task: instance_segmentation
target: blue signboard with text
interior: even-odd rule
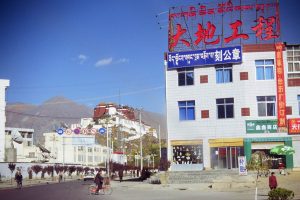
[[[233,47],[228,47],[213,49],[199,50],[184,52],[172,52],[168,53],[167,58],[168,69],[180,68],[187,67],[192,67],[210,65],[226,64],[233,63],[241,63],[242,61],[242,51],[241,46],[235,46]]]

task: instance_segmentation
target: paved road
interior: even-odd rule
[[[197,199],[203,199],[242,200],[254,200],[254,191],[250,190],[242,192],[219,192],[211,190],[202,191],[185,188],[181,189],[172,187],[164,187],[161,185],[152,185],[144,183],[122,182],[123,183],[113,182],[114,190],[112,195],[90,195],[87,188],[91,182],[75,181],[72,182],[68,182],[44,185],[40,185],[31,187],[25,187],[19,190],[17,189],[6,189],[0,190],[0,197],[4,200],[48,200],[93,200],[99,199],[108,200],[167,200],[171,199],[174,200]],[[261,195],[257,198],[260,200],[268,198]]]

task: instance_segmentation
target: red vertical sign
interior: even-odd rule
[[[284,72],[283,57],[283,53],[282,53],[284,46],[284,44],[280,43],[276,43],[275,45],[276,69],[277,89],[277,107],[278,115],[277,113],[278,119],[278,127],[285,127],[287,126],[286,121],[286,102],[285,85]]]

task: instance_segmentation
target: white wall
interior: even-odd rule
[[[233,65],[233,82],[224,84],[216,84],[216,72],[214,66],[194,68],[194,85],[190,86],[178,86],[178,75],[177,70],[166,70],[166,90],[167,112],[168,141],[175,140],[187,140],[202,139],[207,143],[207,139],[220,138],[232,138],[239,137],[243,138],[252,137],[281,137],[288,136],[287,133],[257,134],[246,134],[245,120],[256,120],[277,119],[277,116],[265,117],[258,117],[256,96],[277,96],[276,81],[276,65],[274,68],[274,80],[256,80],[256,73],[255,60],[264,59],[274,59],[275,64],[275,52],[256,52],[254,53],[243,53],[243,62],[238,65]],[[216,98],[234,98],[234,118],[230,119],[217,119]],[[186,101],[189,100],[195,100],[195,110],[196,120],[188,121],[179,121],[179,116],[178,101]],[[295,111],[298,107],[297,102],[297,91],[299,95],[299,87],[295,87],[286,89],[287,97],[287,106],[293,106],[293,116],[288,116],[289,118],[294,117],[299,117],[299,113]],[[250,117],[241,116],[241,108],[250,108]],[[209,110],[209,118],[205,119],[201,119],[201,110]],[[240,81],[240,72],[248,72],[248,80]],[[200,75],[208,75],[208,83],[204,83],[200,84]],[[284,52],[284,58],[285,74],[287,71],[286,52]],[[204,164],[210,164],[209,156],[204,156]],[[172,153],[169,141],[169,149],[168,156],[171,160]],[[203,145],[204,148],[209,148],[209,145]],[[209,149],[205,149],[204,152],[209,152]],[[286,74],[285,79],[288,79]]]
[[[0,162],[3,162],[5,157],[5,124],[6,120],[5,113],[6,102],[5,98],[6,94],[5,95],[6,89],[9,85],[9,80],[0,79]]]

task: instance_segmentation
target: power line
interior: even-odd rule
[[[47,118],[62,119],[80,119],[83,117],[68,117],[58,116],[42,115],[38,115],[26,113],[19,112],[8,110],[1,110],[9,113],[17,114],[18,115],[22,115],[32,117]]]

